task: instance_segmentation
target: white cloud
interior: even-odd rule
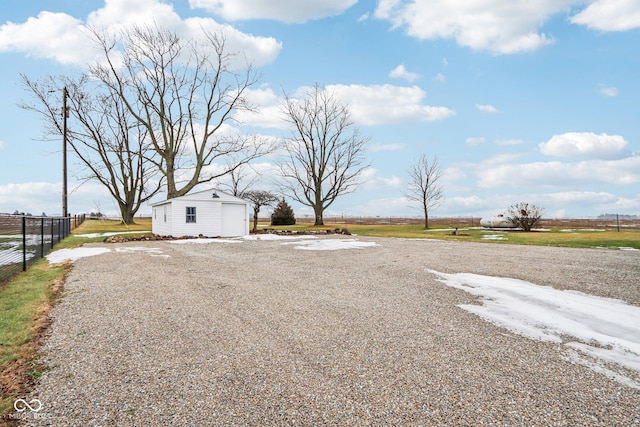
[[[637,28],[640,28],[640,3],[636,0],[594,0],[584,10],[570,18],[570,22],[577,24],[584,25],[589,28],[604,31],[625,31]]]
[[[375,168],[369,167],[364,170],[359,177],[359,180],[363,189],[366,190],[372,190],[376,191],[384,188],[391,189],[395,189],[400,188],[402,184],[402,180],[396,176],[392,176],[389,178],[379,176],[378,172]]]
[[[357,20],[358,23],[363,22],[368,20],[370,16],[370,15],[368,12],[360,16]]]
[[[420,77],[417,73],[409,72],[402,63],[396,67],[389,73],[389,77],[394,78],[398,78],[403,79],[410,83],[412,83]]]
[[[25,183],[11,183],[0,186],[0,213],[12,213],[16,211],[39,215],[45,213],[50,216],[61,215],[62,184],[46,182],[29,182]],[[96,183],[89,183],[81,184],[74,182],[69,182],[68,204],[70,213],[75,214],[96,210],[96,202],[100,200],[108,200],[110,204],[102,206],[104,212],[110,215],[119,213],[115,203],[103,186]]]
[[[625,149],[629,143],[620,135],[597,134],[586,132],[571,132],[558,135],[554,135],[549,141],[539,144],[540,151],[545,155],[566,158],[584,156],[597,159],[614,159],[623,157],[627,154]]]
[[[480,197],[476,195],[464,196],[450,197],[446,198],[440,209],[440,211],[444,213],[449,212],[454,212],[458,214],[469,215],[473,215],[474,213],[487,211],[492,212],[495,208],[496,204],[490,199]]]
[[[288,23],[301,23],[306,21],[339,15],[343,13],[357,2],[357,0],[280,0],[267,2],[263,0],[189,0],[190,6],[194,8],[203,8],[230,21],[257,19],[267,19],[280,21]]]
[[[522,139],[515,139],[511,138],[513,139],[502,139],[496,140],[493,142],[497,145],[501,146],[505,146],[520,145],[525,143]]]
[[[492,105],[484,104],[476,104],[475,106],[479,111],[489,113],[496,113],[500,111]]]
[[[471,146],[476,146],[481,144],[485,142],[485,138],[483,137],[470,137],[465,140],[465,144]]]
[[[4,141],[0,140],[0,150],[6,147],[6,143]]]
[[[443,83],[446,82],[447,78],[444,74],[440,73],[439,73],[432,79],[435,81]]]
[[[352,117],[357,124],[364,125],[373,125],[391,123],[420,122],[427,122],[443,120],[455,115],[455,111],[443,106],[429,106],[422,103],[427,93],[417,86],[408,87],[388,85],[374,85],[370,86],[356,85],[331,85],[326,87],[344,102],[349,104]]]
[[[391,216],[397,217],[406,216],[408,212],[416,216],[420,216],[420,211],[413,209],[409,209],[414,205],[405,197],[398,197],[394,198],[382,198],[369,200],[364,203],[359,204],[349,207],[348,214],[351,216],[373,217],[380,216],[384,217]]]
[[[513,163],[494,165],[480,165],[477,171],[478,175],[478,186],[482,188],[518,187],[535,188],[560,188],[578,185],[596,185],[600,184],[615,185],[628,185],[640,183],[640,156],[617,160],[593,160],[573,163],[551,162]]]
[[[615,87],[601,87],[597,90],[602,96],[609,97],[616,97],[618,94],[618,89]]]
[[[455,111],[443,106],[431,106],[422,104],[427,93],[415,85],[410,87],[387,85],[329,85],[324,88],[331,92],[343,103],[348,105],[352,118],[357,125],[367,126],[392,123],[425,122],[443,120],[455,115]],[[280,111],[282,99],[269,88],[262,88],[247,92],[247,97],[257,108],[257,113],[239,113],[236,118],[249,125],[270,128],[283,128],[287,126]],[[294,91],[292,98],[304,96],[311,88],[304,86]]]
[[[400,143],[383,144],[377,143],[376,143],[369,145],[368,150],[372,152],[389,151],[396,151],[403,150],[406,148],[406,144]]]
[[[390,21],[394,28],[404,28],[408,35],[421,39],[454,38],[458,44],[476,50],[485,50],[497,54],[509,54],[534,50],[554,42],[552,37],[538,32],[539,26],[551,16],[564,10],[577,0],[539,0],[534,2],[506,0],[494,0],[490,2],[437,0],[426,1],[414,0],[380,0],[375,11],[376,18]]]
[[[80,21],[64,13],[54,13],[43,11],[36,17],[30,17],[26,22],[19,24],[8,22],[0,27],[0,52],[13,51],[23,52],[30,56],[41,58],[53,59],[63,64],[83,65],[98,59],[99,51],[88,42],[88,33]]]
[[[89,27],[103,29],[108,33],[115,33],[127,25],[134,24],[142,25],[153,24],[186,35],[196,37],[202,33],[202,27],[212,31],[225,33],[228,52],[242,51],[248,59],[258,66],[272,62],[278,55],[282,47],[281,43],[270,37],[258,37],[241,32],[228,25],[222,25],[209,18],[191,18],[183,19],[177,15],[172,6],[157,0],[108,0],[103,7],[89,14],[85,23],[64,13],[41,12],[38,16],[29,18],[26,22],[18,24],[10,22],[0,26],[0,51],[18,51],[34,57],[53,59],[61,63],[83,67],[100,59],[100,52],[91,41],[87,29]]]

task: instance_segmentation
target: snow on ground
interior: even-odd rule
[[[320,251],[331,250],[354,249],[361,249],[367,247],[377,246],[376,242],[363,242],[356,239],[319,239],[317,240],[312,240],[297,242],[292,242],[282,243],[285,245],[294,244],[294,249],[307,250],[315,250]]]
[[[522,280],[463,273],[449,274],[428,270],[439,277],[438,281],[481,298],[482,305],[459,305],[464,309],[484,319],[525,337],[563,344],[570,349],[575,350],[595,361],[585,359],[575,352],[568,353],[570,359],[607,375],[629,386],[640,388],[640,384],[618,372],[606,368],[602,363],[611,363],[630,370],[640,371],[640,308],[618,300],[595,296],[575,291],[558,290],[551,287],[537,285]]]
[[[110,249],[106,248],[95,248],[77,247],[79,248],[66,249],[62,249],[54,251],[46,255],[46,257],[50,264],[54,264],[59,263],[66,261],[75,261],[81,258],[99,255],[103,253],[110,252]]]
[[[122,246],[124,247],[119,247],[115,249],[116,252],[123,253],[143,252],[149,254],[147,255],[153,256],[169,258],[170,256],[163,253],[163,251],[159,248],[140,247],[136,247]]]
[[[503,240],[505,241],[509,239],[503,235],[505,234],[485,234],[480,238],[483,240]]]
[[[199,238],[179,240],[170,240],[169,243],[176,244],[242,243],[244,241],[249,241],[264,240],[268,241],[277,240],[290,240],[295,239],[308,241],[286,242],[282,244],[294,244],[298,245],[293,249],[318,250],[358,249],[366,247],[376,246],[375,242],[361,242],[355,239],[319,239],[315,236],[304,235],[294,236],[286,236],[265,234],[263,235],[252,235],[234,239],[227,239]],[[95,248],[77,247],[79,248],[55,250],[46,256],[50,264],[60,263],[68,260],[72,262],[85,257],[98,255],[104,253],[111,252],[110,248]],[[139,246],[122,246],[115,249],[116,252],[146,252],[149,256],[164,257],[169,257],[169,255],[164,254],[160,248],[154,248]]]
[[[249,240],[253,241],[258,240],[282,240],[303,239],[316,239],[318,236],[308,235],[298,235],[294,234],[290,235],[266,234],[251,234],[253,235],[248,235],[241,237],[244,240]]]
[[[242,243],[238,240],[229,239],[215,238],[195,238],[191,239],[168,240],[172,244],[205,244],[226,243]]]
[[[76,235],[74,236],[80,237],[87,238],[108,237],[117,235],[128,234],[140,234],[151,233],[150,229],[146,231],[142,231],[118,232],[96,233],[95,233]]]

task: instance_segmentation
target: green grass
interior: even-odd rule
[[[577,229],[571,232],[567,232],[560,229],[550,229],[542,231],[525,232],[517,231],[493,231],[478,227],[470,228],[459,227],[457,236],[453,234],[455,223],[448,227],[435,227],[427,229],[420,225],[391,225],[329,224],[317,227],[310,224],[299,224],[292,226],[272,227],[267,224],[259,224],[259,229],[271,228],[278,230],[288,230],[296,232],[313,232],[346,228],[353,234],[364,236],[434,239],[442,240],[480,242],[499,244],[511,244],[587,248],[601,247],[608,248],[614,248],[627,247],[640,249],[640,230],[623,231],[607,230],[595,231]],[[499,238],[494,240],[489,237]]]
[[[53,267],[48,266],[46,259],[41,259],[24,272],[0,288],[0,372],[4,372],[2,377],[3,393],[0,397],[0,414],[11,408],[16,397],[15,393],[20,390],[11,390],[5,393],[5,386],[10,385],[17,378],[11,375],[15,373],[16,361],[22,361],[19,365],[25,369],[24,374],[34,379],[38,376],[39,371],[34,360],[36,356],[36,350],[32,344],[35,336],[42,330],[48,309],[55,301],[57,294],[57,289],[55,285],[63,280],[66,266],[61,265]]]
[[[102,236],[89,238],[85,237],[80,237],[80,235],[91,234],[116,233],[131,233],[125,236],[132,237],[136,237],[144,235],[151,235],[152,226],[150,217],[149,218],[136,219],[136,224],[130,225],[126,225],[117,220],[87,220],[79,227],[72,231],[72,234],[59,244],[56,248],[66,248],[79,246],[84,243],[100,242],[106,238]]]
[[[23,389],[15,386],[26,379],[36,380],[42,372],[37,362],[37,344],[33,340],[46,326],[46,319],[49,308],[55,303],[68,267],[64,265],[50,266],[46,259],[41,259],[0,288],[0,373],[0,388],[3,392],[0,396],[0,416],[12,408],[15,400]],[[138,220],[138,224],[126,226],[117,221],[89,220],[73,231],[71,235],[56,245],[54,250],[79,246],[87,242],[102,241],[104,237],[93,238],[89,239],[77,236],[82,234],[116,232],[140,231],[140,234],[150,234],[151,220]]]

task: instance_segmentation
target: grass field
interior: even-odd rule
[[[640,249],[640,230],[623,230],[619,232],[615,229],[584,229],[576,228],[568,229],[564,227],[545,228],[540,231],[527,232],[507,230],[490,230],[479,227],[466,227],[462,224],[454,235],[456,225],[450,226],[437,226],[427,229],[420,225],[410,224],[397,225],[393,224],[376,224],[372,225],[354,224],[328,224],[324,226],[314,226],[310,224],[297,224],[293,226],[279,227],[272,227],[265,223],[261,223],[258,228],[262,230],[266,229],[287,230],[294,232],[313,232],[346,228],[352,233],[363,236],[370,236],[408,238],[415,238],[507,244],[589,248],[599,247],[608,248],[629,248]]]
[[[299,223],[293,226],[284,226],[272,227],[268,222],[259,222],[258,230],[272,229],[280,231],[305,232],[314,232],[347,228],[351,233],[363,236],[396,237],[401,238],[418,238],[510,244],[589,248],[599,247],[608,248],[629,248],[640,249],[640,229],[623,228],[619,231],[608,223],[591,220],[546,220],[541,231],[526,232],[505,230],[488,230],[478,226],[469,226],[473,222],[466,219],[443,219],[434,221],[435,225],[428,229],[419,224],[403,223],[399,220],[395,222],[378,224],[327,223],[323,226],[314,226],[310,223]],[[103,241],[104,237],[85,238],[77,235],[82,234],[117,232],[128,232],[127,237],[131,238],[150,233],[152,221],[148,218],[136,219],[136,224],[128,226],[122,225],[118,221],[102,220],[88,220],[63,242],[61,247],[76,246],[85,242]],[[454,236],[454,230],[458,226],[458,233]],[[600,228],[594,228],[598,223]]]
[[[28,389],[29,385],[38,375],[38,336],[47,326],[47,314],[59,294],[68,266],[50,267],[45,258],[0,288],[0,387],[2,391],[0,398],[0,415],[12,407],[14,400]],[[556,225],[550,224],[545,225],[544,231],[529,232],[488,230],[462,222],[450,220],[426,230],[420,224],[350,224],[338,223],[317,227],[307,223],[284,227],[271,227],[267,222],[259,224],[259,230],[270,229],[295,232],[321,232],[328,230],[347,228],[351,233],[364,236],[432,239],[477,242],[492,244],[544,245],[549,246],[590,248],[599,247],[616,249],[625,248],[640,249],[640,229],[618,231],[614,228],[580,228],[565,221]],[[90,242],[101,242],[104,236],[80,237],[85,234],[124,233],[130,238],[151,233],[151,219],[137,219],[135,225],[125,226],[118,221],[102,220],[87,220],[68,237],[58,244],[55,249],[74,247]],[[456,226],[458,234],[453,234]]]

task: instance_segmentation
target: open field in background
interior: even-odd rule
[[[402,218],[371,219],[348,222],[330,222],[333,218],[325,221],[326,225],[321,227],[314,227],[311,221],[298,221],[296,225],[284,227],[271,227],[267,219],[259,224],[259,229],[289,230],[293,232],[318,231],[324,229],[329,230],[346,228],[351,233],[366,236],[409,238],[419,238],[476,242],[481,242],[585,248],[601,247],[614,249],[625,248],[640,249],[640,220],[629,221],[620,221],[620,232],[615,221],[592,220],[588,219],[558,220],[546,220],[541,223],[540,231],[526,232],[509,230],[487,229],[480,227],[478,218],[437,218],[430,221],[430,229],[423,229],[422,220]],[[453,233],[457,227],[457,235]]]
[[[640,230],[640,219],[620,219],[618,223],[615,219],[602,219],[586,218],[547,219],[543,218],[539,223],[541,228],[579,228],[602,229],[617,229],[618,225],[623,229],[627,229]],[[325,217],[325,223],[348,225],[422,225],[425,218],[417,217],[346,217]],[[480,217],[461,217],[447,218],[435,217],[429,219],[430,227],[480,227]],[[296,217],[297,223],[304,224],[313,224],[314,217]],[[268,223],[270,218],[262,218],[258,220],[262,223]]]
[[[315,232],[346,228],[352,233],[367,236],[410,238],[421,238],[462,241],[587,248],[595,247],[640,249],[640,220],[620,220],[619,227],[615,220],[581,219],[546,219],[541,222],[540,231],[529,232],[485,229],[479,226],[479,218],[435,218],[430,221],[430,228],[425,231],[420,218],[358,218],[329,218],[325,220],[325,225],[320,227],[314,226],[311,218],[297,219],[297,225],[272,227],[267,219],[262,219],[259,223],[258,229],[298,232]],[[151,218],[138,218],[135,225],[125,226],[114,220],[88,220],[65,240],[60,247],[71,247],[86,242],[103,241],[103,236],[87,238],[78,235],[117,232],[127,232],[129,238],[151,233]],[[459,234],[452,234],[457,226]]]

